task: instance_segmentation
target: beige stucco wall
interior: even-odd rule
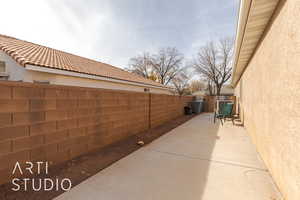
[[[15,81],[33,82],[36,81],[48,81],[52,84],[60,85],[77,86],[83,87],[102,88],[107,89],[122,90],[140,92],[144,92],[144,88],[149,88],[151,93],[166,94],[174,94],[170,90],[150,87],[146,86],[140,86],[131,84],[117,83],[108,81],[85,78],[79,77],[69,76],[58,74],[48,73],[36,71],[28,70],[21,66],[17,63],[10,57],[6,54],[0,50],[0,60],[5,61],[6,65],[7,72],[9,76],[8,80]]]
[[[288,0],[281,2],[264,37],[255,53],[235,90],[239,102],[241,107],[241,115],[243,119],[245,127],[255,143],[260,154],[270,171],[276,183],[284,196],[288,200],[300,200],[300,19],[300,0]]]

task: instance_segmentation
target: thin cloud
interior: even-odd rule
[[[0,21],[0,33],[12,36],[48,46],[79,55],[104,62],[121,67],[126,67],[130,58],[144,51],[155,51],[159,48],[168,46],[177,47],[188,58],[195,54],[199,47],[204,44],[209,40],[227,36],[233,36],[235,33],[235,28],[237,13],[238,0],[227,1],[215,0],[191,0],[187,1],[177,0],[153,0],[149,1],[143,0],[133,0],[129,1],[119,0],[91,0],[87,1],[75,0],[42,0],[38,1],[30,0],[25,1],[12,0],[2,2],[0,16],[3,20]],[[11,15],[11,10],[14,10],[14,15]]]

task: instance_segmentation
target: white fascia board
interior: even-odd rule
[[[233,64],[233,68],[231,84],[234,88],[236,86],[238,78],[239,79],[240,78],[238,74],[239,74],[238,71],[242,71],[244,69],[239,68],[238,63],[239,56],[243,40],[246,26],[248,18],[248,15],[250,11],[252,0],[240,0],[239,11],[238,21],[236,31],[236,36],[234,48],[234,54],[233,58],[234,60]]]
[[[162,87],[145,84],[134,82],[124,80],[120,80],[111,78],[93,75],[86,74],[75,72],[67,71],[65,70],[55,69],[44,67],[27,64],[25,65],[25,69],[35,71],[49,73],[62,75],[69,76],[84,78],[96,80],[106,81],[116,83],[131,85],[143,87],[146,87],[160,89],[171,90],[168,88]]]
[[[252,58],[253,54],[256,50],[257,46],[261,41],[265,32],[265,30],[268,26],[272,17],[274,12],[278,6],[278,2],[281,0],[265,0],[261,1],[249,0],[241,0],[240,3],[239,16],[236,34],[235,48],[233,69],[231,86],[235,87],[248,66],[248,64]],[[259,29],[254,31],[246,27],[252,28],[256,23],[252,19],[260,15],[259,12],[262,12],[259,10],[263,10],[264,15],[257,20],[263,22],[263,26],[259,27]],[[245,54],[246,52],[248,58],[245,60],[240,60],[241,53]],[[251,49],[247,49],[247,42],[251,42],[254,38],[255,39],[250,48]],[[244,36],[247,34],[247,37]]]

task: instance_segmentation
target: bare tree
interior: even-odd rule
[[[168,85],[177,75],[177,74],[183,70],[182,61],[183,63],[183,55],[175,48],[162,48],[164,49],[160,49],[158,53],[153,55],[151,61],[154,71],[157,76],[160,83],[164,85]]]
[[[137,56],[130,59],[129,64],[129,68],[125,69],[127,70],[138,75],[142,76],[146,78],[153,79],[150,77],[154,76],[153,67],[152,68],[151,58],[150,54],[148,52],[144,52],[143,54]]]
[[[209,79],[204,79],[205,83],[206,81],[206,86],[205,90],[210,94],[208,95],[212,95],[216,94],[216,88],[213,82]]]
[[[214,85],[213,85],[211,80],[209,78],[207,81],[207,89],[209,93],[209,95],[211,95],[215,94],[215,89]]]
[[[193,64],[195,71],[199,73],[203,78],[208,80],[209,89],[210,93],[212,88],[211,82],[216,88],[216,94],[219,95],[222,87],[230,78],[231,76],[232,67],[231,63],[233,51],[233,41],[229,38],[224,38],[226,39],[221,39],[217,42],[210,42],[200,49]]]
[[[195,92],[207,89],[205,87],[205,86],[204,82],[200,80],[193,80],[191,81],[189,86],[192,93]]]
[[[126,69],[131,72],[149,79],[159,82],[164,85],[171,84],[172,80],[186,67],[183,67],[183,55],[175,48],[162,48],[155,54],[150,55],[149,53],[145,52],[141,55],[131,58],[129,62],[129,68]]]
[[[190,76],[189,75],[186,71],[181,71],[172,79],[172,83],[175,89],[177,94],[181,96],[184,95],[188,94],[190,92],[189,85]]]

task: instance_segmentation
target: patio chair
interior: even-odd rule
[[[227,118],[230,118],[233,124],[234,124],[233,107],[233,103],[223,102],[219,102],[218,109],[217,108],[214,114],[214,124],[216,120],[217,117],[220,120],[222,125],[223,125],[223,121],[221,120],[224,120],[224,123]]]

